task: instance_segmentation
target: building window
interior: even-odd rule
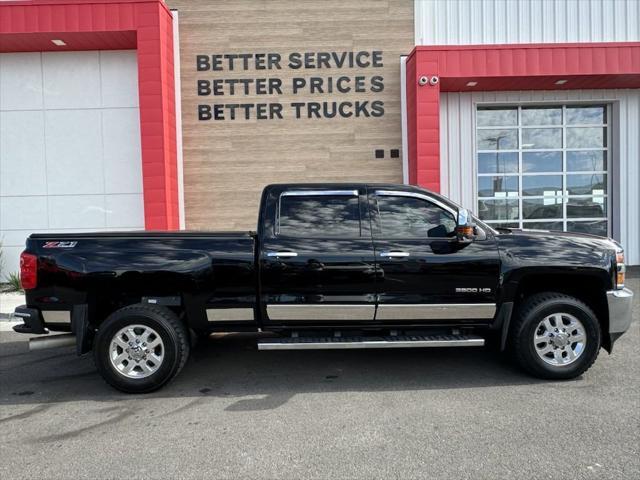
[[[528,106],[478,106],[476,118],[477,184],[478,213],[481,219],[496,227],[543,229],[590,233],[603,236],[609,235],[609,183],[610,152],[609,109],[607,105],[551,105]]]

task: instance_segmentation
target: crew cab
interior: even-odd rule
[[[255,332],[258,350],[364,348],[477,347],[487,344],[510,352],[520,367],[539,378],[570,379],[583,373],[594,363],[601,347],[611,353],[613,344],[630,326],[633,293],[625,287],[624,251],[616,241],[601,237],[556,232],[493,228],[442,196],[414,186],[378,184],[283,184],[267,186],[262,193],[257,232],[143,232],[31,234],[21,257],[21,279],[27,302],[14,313],[25,322],[13,328],[17,332],[40,335],[30,340],[33,348],[74,344],[79,355],[92,351],[97,368],[108,383],[125,392],[148,392],[163,386],[183,368],[195,339],[217,332]]]

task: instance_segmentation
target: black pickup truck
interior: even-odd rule
[[[615,340],[629,328],[633,293],[624,287],[625,269],[622,247],[609,238],[555,232],[494,229],[444,197],[414,186],[377,184],[285,184],[267,186],[262,194],[257,233],[164,232],[31,234],[21,257],[21,277],[27,304],[15,310],[25,323],[14,327],[16,332],[45,335],[31,339],[32,349],[60,345],[76,345],[78,355],[92,351],[98,369],[108,383],[125,392],[149,392],[162,386],[180,371],[196,338],[216,332],[263,332],[256,336],[259,350],[366,348],[452,347],[491,345],[511,352],[516,362],[532,375],[550,379],[567,379],[580,375],[592,365],[602,347],[610,353]],[[50,336],[52,331],[69,333]]]

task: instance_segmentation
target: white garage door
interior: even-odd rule
[[[0,53],[0,236],[3,246],[4,274],[17,271],[19,254],[23,250],[26,237],[33,232],[57,232],[144,229],[136,51],[93,51],[87,52]]]

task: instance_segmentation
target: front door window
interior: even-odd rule
[[[423,199],[403,196],[380,195],[375,198],[378,211],[380,232],[379,236],[389,238],[417,238],[422,239],[438,237],[451,237],[455,235],[456,222],[454,214],[434,204]]]

